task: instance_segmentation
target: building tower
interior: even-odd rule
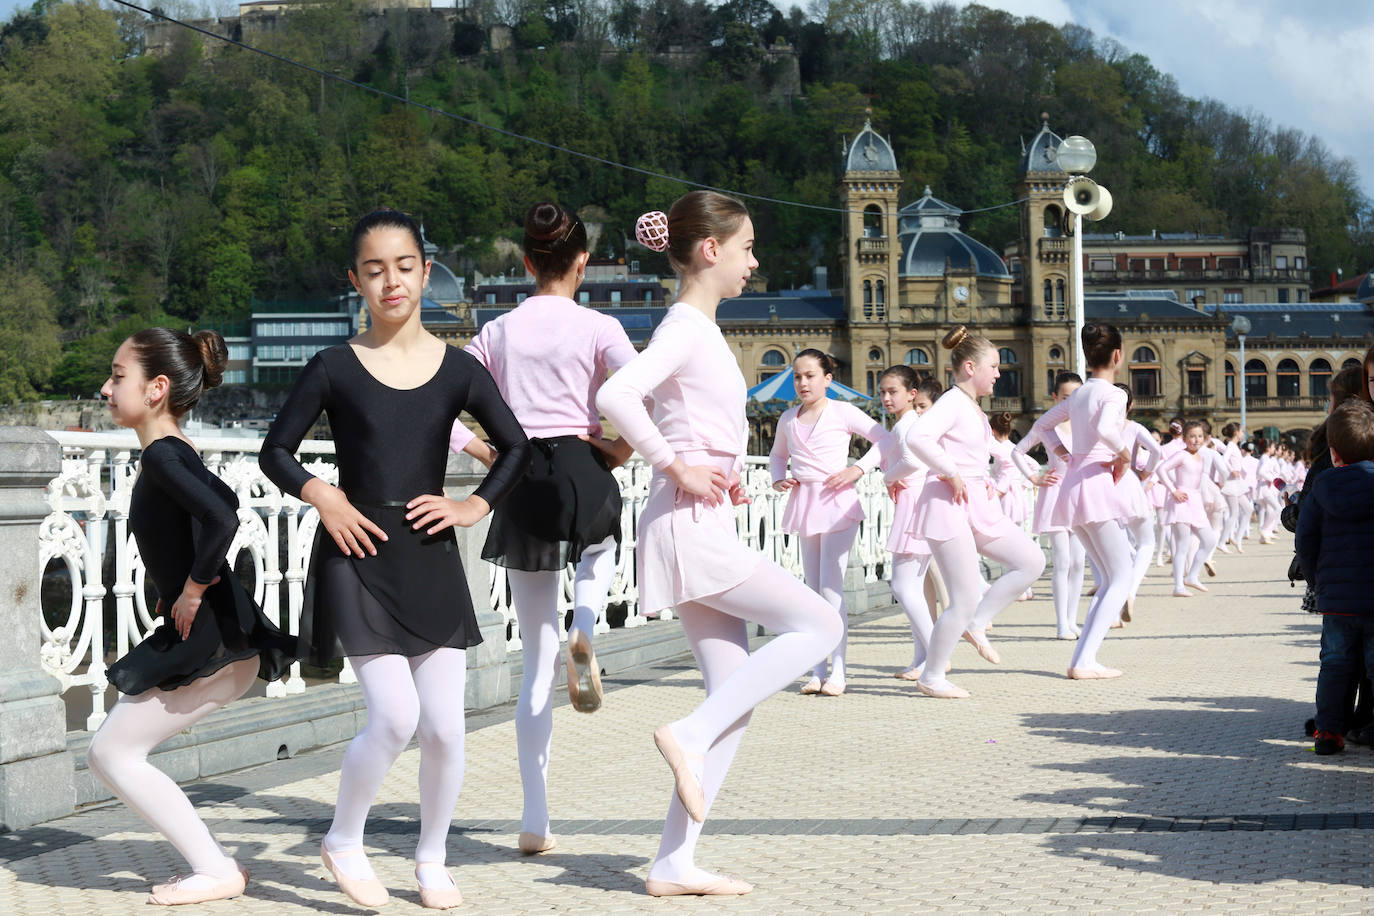
[[[850,326],[849,376],[852,383],[860,382],[867,360],[866,334],[854,332],[864,326],[886,325],[896,317],[899,272],[898,223],[898,193],[902,182],[891,145],[872,129],[871,121],[866,119],[864,127],[846,148],[841,194],[842,205],[847,212],[843,216],[843,268],[845,272],[845,298]]]

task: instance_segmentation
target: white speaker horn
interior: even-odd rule
[[[1087,214],[1085,218],[1090,221],[1100,221],[1106,218],[1111,212],[1113,205],[1113,198],[1108,189],[1098,184],[1097,189],[1099,197],[1099,202],[1097,207],[1091,212]]]
[[[1076,176],[1066,183],[1063,193],[1063,200],[1068,209],[1081,216],[1086,216],[1094,211],[1098,207],[1100,200],[1100,193],[1099,186],[1091,179],[1084,176]]]

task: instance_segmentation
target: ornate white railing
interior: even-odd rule
[[[129,499],[136,473],[137,440],[132,433],[50,433],[63,447],[62,471],[47,488],[51,512],[40,527],[40,576],[64,567],[72,581],[70,608],[44,607],[40,659],[66,690],[81,687],[90,692],[93,707],[86,726],[94,730],[105,717],[106,663],[128,651],[162,623],[148,603],[143,564],[128,528]],[[258,469],[259,440],[231,437],[195,437],[195,443],[205,461],[238,495],[240,527],[228,554],[233,566],[245,551],[252,570],[252,594],[269,618],[290,632],[297,632],[310,555],[319,521],[314,508],[278,490]],[[786,496],[771,489],[766,457],[748,457],[742,479],[751,502],[736,508],[740,537],[801,577],[798,543],[780,529]],[[625,607],[624,627],[640,627],[653,618],[671,619],[670,609],[640,607],[635,573],[636,521],[649,492],[650,468],[638,459],[615,471],[623,496],[622,543],[607,604]],[[857,483],[867,518],[860,526],[850,564],[875,582],[888,559],[884,546],[892,511],[879,474],[868,474]],[[508,652],[521,648],[519,626],[510,603],[503,570],[492,567],[490,607],[505,619]],[[307,440],[300,453],[309,471],[332,483],[338,482],[332,441]],[[286,680],[269,685],[268,696],[302,693],[307,687],[297,664]],[[560,622],[573,605],[572,569],[563,578]],[[108,593],[113,595],[113,645],[104,632]],[[596,633],[611,629],[604,610],[597,619]],[[338,680],[352,682],[352,671],[345,665]],[[113,582],[104,581],[107,562],[113,573]]]

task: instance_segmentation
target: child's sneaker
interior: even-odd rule
[[[1315,733],[1314,750],[1317,755],[1332,755],[1343,751],[1345,744],[1343,736],[1338,733],[1322,730]]]

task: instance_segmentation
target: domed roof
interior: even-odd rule
[[[1374,301],[1374,269],[1363,276],[1355,294],[1354,299],[1359,302],[1369,304]]]
[[[845,170],[869,172],[877,171],[896,172],[897,168],[895,156],[889,143],[872,129],[871,122],[866,119],[865,126],[856,137],[846,152]]]
[[[1025,149],[1020,171],[1022,175],[1037,173],[1063,174],[1063,169],[1057,164],[1057,152],[1062,139],[1048,127],[1048,114],[1042,114],[1042,126],[1039,132]]]
[[[1007,279],[1010,275],[1004,262],[992,249],[962,232],[958,221],[963,211],[933,197],[928,185],[923,196],[899,211],[899,241],[902,248],[899,276],[943,277],[947,267],[960,270],[972,269],[978,275]]]
[[[459,303],[463,299],[460,285],[453,271],[439,261],[432,261],[429,281],[422,294],[439,303],[446,304]]]

